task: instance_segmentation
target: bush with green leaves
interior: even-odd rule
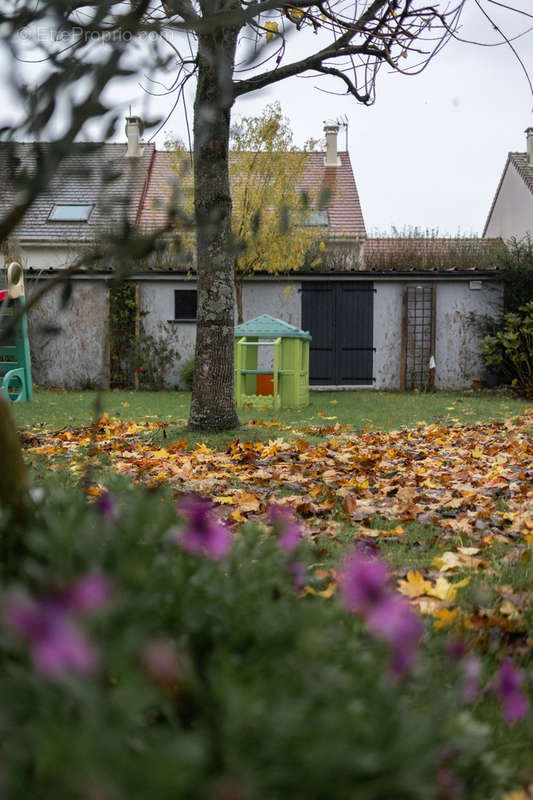
[[[148,334],[141,322],[141,327],[135,351],[132,355],[140,387],[152,391],[158,391],[165,388],[168,383],[168,373],[174,369],[176,362],[181,358],[176,346],[177,332],[169,325],[159,321],[156,334]]]
[[[0,642],[0,722],[2,795],[11,800],[93,800],[141,800],[163,798],[258,800],[367,800],[453,798],[498,799],[507,774],[493,752],[489,728],[466,707],[451,666],[445,681],[429,659],[410,660],[402,677],[391,678],[387,643],[371,635],[379,621],[371,616],[372,592],[362,597],[357,580],[343,598],[302,594],[304,564],[317,559],[312,543],[299,541],[294,529],[274,517],[271,527],[246,526],[231,536],[206,506],[184,502],[178,515],[170,495],[123,487],[118,495],[103,495],[89,507],[79,490],[53,489],[35,500],[22,536],[4,510],[0,517],[3,617]],[[367,575],[379,595],[386,579],[384,568],[371,567]],[[397,599],[386,589],[384,597],[400,611]]]
[[[500,327],[491,334],[484,337],[481,344],[481,350],[485,363],[490,367],[497,371],[518,391],[528,397],[533,396],[533,301],[519,307],[518,311],[505,314]]]

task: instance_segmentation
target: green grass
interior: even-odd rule
[[[308,426],[347,425],[356,430],[388,430],[406,426],[414,426],[419,422],[451,424],[455,421],[465,423],[491,419],[501,419],[522,413],[528,402],[497,392],[479,391],[423,393],[361,390],[340,392],[311,392],[311,402],[308,407],[297,410],[284,409],[276,412],[251,408],[239,408],[239,417],[244,424],[256,419],[265,422],[277,420],[283,425],[300,429]],[[31,425],[42,424],[50,428],[88,424],[94,417],[98,397],[101,401],[100,412],[125,419],[164,421],[177,428],[177,433],[183,434],[189,411],[190,393],[173,391],[155,392],[110,391],[99,394],[92,392],[37,390],[31,403],[12,405],[17,425]],[[277,427],[265,427],[229,435],[230,440],[236,436],[253,439],[274,437]],[[212,438],[215,446],[227,440],[228,434]],[[210,437],[195,436],[200,441],[209,441]]]

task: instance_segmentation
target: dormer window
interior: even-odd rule
[[[94,205],[92,204],[63,204],[59,203],[54,205],[48,217],[48,221],[75,222],[87,222],[93,209]]]

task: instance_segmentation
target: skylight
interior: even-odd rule
[[[323,209],[324,210],[316,210],[310,211],[307,215],[299,224],[306,227],[328,227],[328,214],[327,210]]]
[[[59,203],[54,205],[48,217],[48,221],[63,221],[68,222],[72,221],[81,222],[87,222],[93,209],[93,204],[63,204]]]

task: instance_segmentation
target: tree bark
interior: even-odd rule
[[[200,430],[222,430],[240,427],[234,401],[234,259],[231,220],[232,207],[229,180],[229,137],[231,108],[234,101],[232,81],[238,28],[222,28],[198,35],[198,73],[194,112],[194,192],[197,250],[198,298],[195,369],[189,427]],[[227,2],[219,0],[220,10],[228,8]]]

